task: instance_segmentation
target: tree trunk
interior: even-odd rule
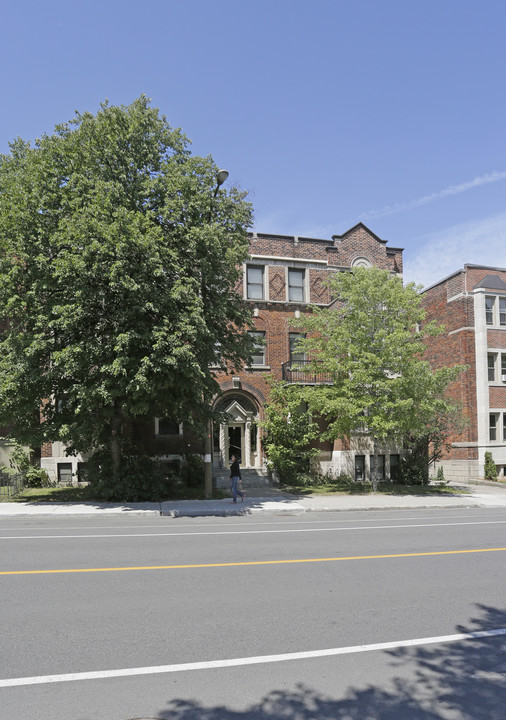
[[[372,460],[372,464],[370,468],[372,483],[373,488],[373,492],[377,492],[377,447],[376,440],[374,440],[373,453]]]
[[[121,440],[123,420],[123,414],[121,409],[119,406],[115,406],[114,414],[111,420],[111,442],[110,449],[111,453],[113,482],[115,483],[119,481],[121,477],[121,456],[122,444]]]

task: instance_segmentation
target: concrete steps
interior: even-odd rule
[[[244,489],[254,487],[254,488],[269,487],[273,484],[268,470],[261,468],[241,468],[242,486]],[[230,469],[217,469],[213,468],[213,483],[216,488],[223,489],[228,489],[230,485],[229,479],[230,473]]]

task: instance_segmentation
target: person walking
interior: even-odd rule
[[[232,461],[230,473],[230,486],[233,497],[232,503],[236,504],[238,493],[241,497],[241,502],[244,500],[245,494],[243,491],[239,490],[238,485],[241,479],[241,475],[240,471],[239,462],[237,455],[233,454],[231,455]]]

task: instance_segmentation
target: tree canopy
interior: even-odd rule
[[[217,386],[211,368],[226,363],[237,365],[252,351],[244,329],[250,316],[234,289],[248,251],[247,229],[252,219],[252,208],[239,189],[217,189],[217,166],[211,157],[191,156],[186,137],[142,96],[127,107],[102,104],[97,114],[80,113],[31,145],[19,139],[12,143],[10,153],[0,157],[0,323],[4,329],[0,336],[0,423],[13,423],[18,439],[33,445],[61,439],[71,451],[88,451],[103,445],[112,448],[117,473],[121,452],[126,447],[125,420],[152,415],[197,423],[204,420]]]
[[[365,430],[374,441],[394,440],[400,444],[430,437],[441,441],[441,435],[456,417],[455,406],[446,393],[447,386],[464,370],[462,366],[433,370],[428,362],[424,360],[425,338],[443,331],[434,324],[426,322],[418,290],[414,284],[403,285],[402,280],[386,271],[373,267],[332,274],[328,282],[334,302],[328,307],[312,309],[311,313],[293,321],[298,330],[307,336],[299,341],[299,349],[305,352],[308,359],[307,371],[328,378],[323,384],[297,386],[300,400],[306,402],[310,412],[326,421],[323,438],[331,440]]]

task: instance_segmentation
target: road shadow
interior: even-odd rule
[[[210,708],[191,700],[174,698],[155,717],[159,720],[506,720],[506,634],[493,637],[466,639],[455,642],[386,651],[392,672],[389,688],[367,684],[361,688],[349,687],[344,697],[336,698],[323,694],[302,683],[296,684],[290,692],[273,690],[244,711],[237,711],[224,704]],[[495,630],[506,627],[506,611],[479,605],[480,617],[471,620],[468,627],[457,626],[454,634]]]

